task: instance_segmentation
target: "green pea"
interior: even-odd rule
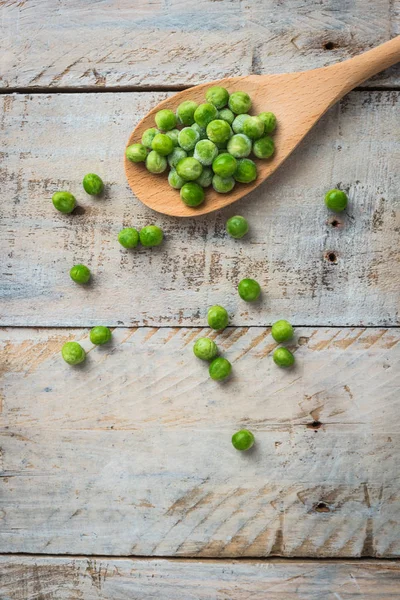
[[[211,121],[216,119],[218,114],[217,108],[212,104],[209,103],[199,104],[194,114],[194,118],[196,123],[201,127],[205,128]]]
[[[241,114],[237,116],[236,116],[232,124],[232,128],[234,132],[235,133],[239,134],[240,133],[244,133],[243,126],[244,128],[244,122],[251,117],[247,114]]]
[[[144,146],[150,150],[152,146],[152,142],[155,136],[159,133],[160,133],[158,129],[154,128],[150,128],[146,130],[145,130],[142,136],[142,140],[141,141]]]
[[[220,357],[214,359],[211,363],[209,367],[209,373],[210,377],[214,380],[223,380],[227,378],[231,373],[232,367],[231,363],[227,359]]]
[[[236,239],[240,239],[245,236],[248,232],[249,228],[247,220],[241,216],[232,216],[226,223],[226,230],[228,234],[232,237]]]
[[[234,448],[240,451],[245,451],[250,449],[254,445],[255,439],[253,434],[247,429],[243,429],[235,433],[232,437],[232,444]]]
[[[146,167],[148,171],[154,174],[159,174],[165,171],[167,167],[167,161],[166,157],[161,155],[157,152],[153,150],[148,155],[146,159]]]
[[[197,340],[194,345],[193,350],[196,357],[202,360],[209,361],[214,359],[218,354],[218,347],[214,341],[206,337],[202,337]]]
[[[157,152],[160,156],[166,156],[172,152],[174,148],[173,140],[165,134],[159,133],[153,138],[152,145],[152,150]]]
[[[104,189],[104,184],[101,178],[97,175],[93,173],[88,173],[84,178],[82,184],[87,194],[94,196],[101,195]]]
[[[176,170],[177,169],[171,169],[168,175],[168,181],[169,185],[175,189],[181,189],[185,182],[178,174]]]
[[[233,113],[238,114],[248,113],[251,107],[251,100],[249,95],[244,92],[239,91],[231,94],[229,98],[229,102],[228,104],[230,109]]]
[[[177,115],[179,123],[183,125],[188,126],[192,125],[195,121],[194,120],[194,113],[198,106],[196,102],[189,100],[183,102],[178,106],[177,111]]]
[[[157,246],[161,244],[163,240],[163,233],[162,229],[157,226],[153,225],[149,225],[142,228],[139,234],[141,244],[146,247],[152,247]]]
[[[326,193],[325,198],[325,203],[327,208],[335,212],[341,212],[346,209],[348,201],[348,197],[346,193],[338,189],[332,189]]]
[[[221,109],[227,105],[229,98],[229,92],[225,88],[218,86],[213,86],[207,90],[206,94],[206,98],[207,102],[213,104],[217,109]]]
[[[176,168],[177,165],[180,160],[187,157],[187,152],[181,148],[177,146],[167,158],[168,163],[171,168]]]
[[[185,127],[180,131],[178,136],[178,140],[180,147],[184,149],[185,151],[189,151],[194,149],[196,144],[200,139],[199,133],[190,127]]]
[[[176,127],[177,120],[175,115],[173,111],[168,109],[162,109],[156,113],[155,117],[155,121],[158,128],[164,131],[168,131]]]
[[[194,158],[198,160],[202,165],[207,166],[211,165],[218,154],[218,149],[216,144],[209,140],[205,139],[197,142],[197,143],[194,149]]]
[[[223,108],[225,109],[220,110],[218,114],[218,119],[221,119],[229,123],[229,125],[232,125],[235,118],[235,116],[233,112],[228,108]]]
[[[126,148],[126,152],[125,153],[127,158],[132,162],[137,163],[145,161],[148,154],[147,149],[143,144],[139,143],[134,143]]]
[[[80,284],[86,284],[89,280],[91,276],[91,272],[90,272],[89,268],[84,265],[80,264],[73,266],[70,271],[70,276],[73,281]]]
[[[286,368],[292,366],[295,361],[294,355],[286,348],[280,347],[275,350],[273,354],[273,359],[276,364],[280,367]]]
[[[270,136],[265,136],[255,141],[253,145],[253,152],[256,157],[261,159],[270,158],[274,153],[275,149],[275,145],[273,140]]]
[[[178,139],[179,131],[178,129],[173,129],[171,130],[166,132],[166,135],[172,140],[174,147],[178,147],[179,145]]]
[[[79,343],[75,342],[66,342],[63,346],[61,350],[62,357],[64,361],[71,365],[76,365],[81,363],[85,361],[86,355],[85,351]]]
[[[249,137],[250,139],[255,140],[260,139],[264,134],[264,123],[259,117],[255,116],[251,116],[243,122],[243,133]]]
[[[199,134],[199,139],[207,139],[206,128],[201,126],[196,123],[195,123],[190,127],[193,129]]]
[[[112,336],[111,330],[107,327],[103,326],[96,326],[91,329],[90,334],[90,340],[93,344],[98,345],[102,345],[110,341]]]
[[[203,203],[205,195],[203,188],[198,184],[194,182],[188,182],[183,185],[180,191],[180,196],[185,204],[191,207],[196,207]]]
[[[257,300],[261,293],[261,288],[257,281],[253,279],[247,278],[240,281],[238,287],[238,292],[240,297],[244,300],[248,302],[252,302]]]
[[[202,165],[198,160],[193,157],[186,157],[188,158],[181,159],[178,163],[176,169],[179,176],[186,181],[193,181],[197,179],[201,175],[202,171]]]
[[[212,183],[212,179],[214,174],[211,168],[207,167],[203,167],[203,170],[200,176],[194,182],[198,184],[204,188],[205,188],[209,187]]]
[[[229,317],[226,309],[218,305],[215,305],[209,308],[207,318],[209,326],[215,330],[222,330],[226,328],[229,321]]]
[[[70,192],[64,191],[60,191],[53,194],[52,199],[53,204],[56,209],[61,212],[66,214],[71,213],[74,209],[76,205],[76,200],[74,196]]]
[[[249,183],[253,181],[257,178],[257,168],[255,163],[251,159],[245,158],[238,161],[237,169],[234,174],[235,180],[242,183]]]
[[[215,191],[219,193],[228,193],[233,189],[235,185],[235,181],[233,177],[222,177],[216,174],[212,178],[212,184]]]
[[[276,342],[281,343],[290,340],[293,336],[294,331],[292,325],[286,320],[279,320],[273,324],[271,331],[272,336]]]
[[[124,228],[119,232],[118,237],[119,242],[123,247],[128,249],[133,248],[137,246],[139,242],[139,235],[138,231],[134,228]]]
[[[212,168],[215,174],[224,177],[229,177],[233,176],[237,168],[237,160],[230,154],[226,152],[223,152],[216,157],[212,164]]]
[[[264,130],[266,134],[270,134],[271,133],[276,129],[277,121],[276,116],[271,112],[263,112],[258,115],[258,117],[263,121],[264,125]]]
[[[252,148],[252,143],[250,139],[246,135],[242,134],[234,134],[229,140],[227,146],[228,152],[236,158],[244,158],[250,155]]]
[[[225,121],[221,119],[217,119],[212,121],[207,125],[206,132],[209,139],[210,140],[215,143],[222,144],[226,143],[232,135],[232,131],[230,125]]]

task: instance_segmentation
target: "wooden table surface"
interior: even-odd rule
[[[153,213],[132,196],[123,172],[122,155],[130,131],[149,109],[178,89],[220,77],[311,69],[349,58],[400,33],[400,0],[275,2],[271,0],[0,0],[0,253],[0,409],[0,600],[300,600],[396,599],[400,598],[400,355],[399,302],[400,272],[400,67],[395,67],[367,82],[331,109],[286,163],[270,180],[247,198],[221,212],[190,220],[178,220]],[[209,379],[206,367],[192,356],[193,341],[206,333],[206,310],[212,304],[223,304],[231,315],[231,326],[214,337],[233,366],[233,378],[222,386]],[[270,324],[283,317],[295,324],[296,368],[284,372],[273,365]],[[165,243],[158,248],[128,252],[115,240],[122,226],[141,226],[154,222],[165,230]],[[242,303],[234,289],[242,277],[255,277],[265,290],[261,302],[253,306]],[[345,215],[329,215],[322,200],[325,190],[338,186],[348,191],[350,202]],[[89,353],[85,365],[73,369],[61,360],[60,348],[66,340],[78,340]],[[79,207],[72,216],[57,213],[50,204],[53,192],[65,188],[77,196]],[[223,231],[227,217],[241,213],[250,221],[251,233],[241,241],[229,239]],[[80,181],[86,172],[97,172],[108,185],[105,197],[97,201],[84,194]],[[258,444],[244,455],[231,448],[230,435],[242,426],[253,430]],[[89,340],[88,329],[96,323],[113,327],[113,344],[95,349]],[[67,271],[76,262],[86,263],[94,273],[92,285],[82,288],[71,283]]]

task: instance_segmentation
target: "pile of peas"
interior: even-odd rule
[[[180,197],[185,204],[191,207],[201,206],[205,199],[204,189],[212,185],[217,193],[230,193],[237,183],[252,183],[257,177],[257,167],[250,155],[260,159],[268,159],[274,154],[275,146],[271,135],[275,130],[277,122],[275,115],[270,112],[263,112],[256,116],[248,114],[251,107],[251,97],[245,92],[238,91],[231,94],[223,87],[215,86],[208,89],[205,103],[199,105],[195,102],[190,100],[182,102],[178,107],[176,113],[168,109],[159,110],[155,116],[155,127],[146,130],[143,134],[141,142],[130,145],[126,150],[127,159],[135,163],[144,162],[148,171],[154,174],[164,173],[169,166],[168,181],[171,187],[180,191]]]

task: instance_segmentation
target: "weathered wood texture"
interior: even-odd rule
[[[283,316],[303,325],[394,325],[398,323],[400,268],[399,244],[400,200],[398,92],[355,92],[333,107],[277,173],[251,195],[218,214],[190,220],[171,219],[148,210],[131,195],[123,171],[122,156],[127,136],[139,119],[166,94],[77,94],[21,96],[4,96],[0,124],[2,135],[2,159],[0,177],[2,187],[0,247],[3,255],[0,288],[2,298],[1,325],[86,326],[93,324],[124,325],[204,325],[207,306],[217,303],[227,306],[234,325],[266,325]],[[128,252],[120,247],[116,237],[121,226],[141,225],[158,222],[167,233],[163,247]],[[322,197],[327,189],[339,185],[349,191],[350,203],[347,214],[336,216],[326,210]],[[261,303],[249,306],[240,300],[235,289],[240,278],[256,277],[265,291]],[[106,199],[97,200],[85,196],[80,183],[85,173],[95,171],[105,178],[108,188]],[[51,203],[51,194],[58,189],[71,189],[81,206],[73,215],[57,214]],[[251,234],[240,242],[227,237],[224,228],[226,217],[241,213],[250,220]],[[94,274],[92,286],[75,286],[68,276],[71,265],[81,262],[88,264]]]
[[[233,379],[221,385],[209,379],[206,365],[192,356],[192,342],[209,330],[176,328],[152,329],[116,329],[111,347],[93,348],[85,330],[2,329],[2,447],[0,552],[219,557],[282,555],[286,556],[351,557],[365,556],[392,557],[400,555],[400,493],[398,471],[400,444],[399,403],[400,329],[299,329],[294,344],[296,367],[288,372],[277,368],[270,357],[275,345],[267,328],[230,328],[215,338],[224,355],[233,363]],[[63,362],[58,351],[67,339],[78,339],[89,352],[86,364],[73,369]],[[254,431],[257,442],[253,451],[238,454],[229,441],[234,430],[247,426]]]
[[[0,0],[2,32],[0,39],[1,72],[0,87],[63,87],[184,86],[229,76],[306,70],[348,58],[387,40],[398,32],[400,22],[397,0],[348,1],[344,0],[275,2],[271,0],[259,0],[213,2],[206,0],[154,0],[94,0],[34,1]],[[371,81],[370,85],[392,86],[400,84],[399,69],[392,69]]]
[[[124,559],[98,558],[10,557],[0,557],[0,592],[2,600],[144,600],[241,600],[250,598],[254,600],[311,600],[349,600],[358,598],[364,600],[398,600],[400,584],[400,563],[393,561],[371,561],[347,562],[343,561],[305,562],[291,560],[255,561],[211,561]]]

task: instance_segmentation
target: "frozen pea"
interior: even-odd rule
[[[157,246],[161,244],[163,240],[163,232],[161,228],[155,225],[150,225],[142,228],[139,233],[140,239],[141,244],[145,247],[152,247]]]
[[[179,161],[176,168],[177,172],[180,177],[186,181],[194,181],[200,177],[203,168],[201,164],[198,160],[193,157],[188,157]]]
[[[235,185],[235,179],[232,177],[222,177],[216,174],[212,178],[212,184],[215,191],[219,193],[227,193],[231,191]]]
[[[167,161],[166,157],[161,155],[157,152],[153,150],[148,155],[146,159],[146,167],[148,171],[154,174],[158,174],[164,172],[167,167]]]
[[[293,336],[294,332],[293,327],[287,320],[282,319],[277,321],[272,325],[271,334],[275,341],[279,343],[285,342],[290,340]]]
[[[261,288],[258,282],[253,279],[247,278],[240,281],[238,287],[238,291],[239,295],[244,301],[251,302],[256,301],[260,296],[261,292]]]
[[[104,326],[96,326],[91,329],[90,334],[90,340],[93,344],[98,345],[102,345],[110,341],[112,336],[112,332],[108,327]]]
[[[236,134],[232,136],[228,142],[227,149],[230,154],[236,158],[244,158],[250,155],[252,147],[252,143],[250,139],[246,135],[242,134]]]
[[[200,126],[205,128],[209,123],[217,118],[218,112],[216,107],[212,104],[208,103],[204,103],[199,105],[194,114],[194,118],[196,123]]]
[[[151,149],[152,145],[152,142],[155,136],[159,133],[160,133],[158,129],[154,128],[150,128],[146,130],[145,130],[142,136],[142,140],[141,141],[143,145],[147,148]]]
[[[274,153],[275,149],[275,145],[273,139],[268,136],[264,136],[254,142],[253,147],[253,152],[256,157],[263,159],[271,157]]]
[[[255,441],[254,435],[248,429],[244,429],[235,433],[232,437],[232,444],[234,448],[240,451],[246,451],[250,449],[254,445]]]
[[[166,134],[172,141],[174,145],[174,147],[177,147],[179,145],[178,140],[179,130],[177,129],[173,129],[171,130],[166,132]]]
[[[167,159],[168,163],[171,168],[175,168],[179,161],[180,160],[187,157],[187,155],[186,151],[179,147],[175,147],[172,153],[168,155]]]
[[[235,117],[234,113],[228,108],[223,108],[225,109],[220,110],[218,114],[218,119],[221,119],[229,123],[229,125],[232,125],[233,121],[234,121]]]
[[[262,137],[264,133],[264,123],[259,117],[255,116],[251,116],[243,122],[243,133],[253,140],[256,140]]]
[[[81,363],[85,361],[86,355],[85,351],[79,343],[73,341],[71,342],[66,342],[61,349],[61,353],[63,358],[68,364],[72,365],[76,365]]]
[[[203,170],[200,176],[200,177],[195,180],[195,183],[199,184],[201,187],[205,188],[209,187],[212,183],[212,179],[214,174],[212,169],[209,167],[203,167]]]
[[[241,216],[232,216],[226,223],[226,230],[228,234],[232,237],[236,239],[240,239],[248,233],[249,227],[247,220]]]
[[[348,200],[348,196],[344,191],[337,189],[332,189],[326,193],[325,198],[325,203],[327,207],[331,210],[335,212],[342,212],[347,206]]]
[[[73,266],[70,270],[70,276],[73,281],[80,284],[87,284],[90,279],[91,273],[88,267],[82,264],[78,264]]]
[[[218,86],[213,86],[207,90],[206,94],[206,98],[207,102],[213,104],[217,109],[221,109],[227,105],[229,98],[229,92],[225,88]]]
[[[275,363],[280,367],[285,368],[291,367],[295,361],[295,357],[287,348],[281,347],[275,350],[273,354],[273,359]]]
[[[276,116],[271,112],[263,112],[258,115],[258,117],[263,121],[264,125],[264,130],[266,134],[270,134],[271,133],[276,129],[277,121]]]
[[[255,162],[247,158],[238,160],[237,169],[234,174],[234,178],[237,182],[244,183],[249,183],[253,181],[257,178],[257,168]]]
[[[153,138],[152,145],[152,149],[162,156],[166,156],[172,152],[174,148],[173,140],[165,134],[159,133]]]
[[[84,176],[82,184],[84,189],[88,194],[92,196],[96,196],[101,195],[104,190],[104,184],[102,180],[98,175],[93,173],[90,173]]]
[[[207,316],[208,325],[215,330],[222,330],[226,328],[228,324],[229,320],[228,313],[225,308],[219,305],[215,305],[210,307],[208,311]]]
[[[126,153],[125,151],[126,156],[130,161],[135,163],[144,162],[147,156],[147,148],[143,144],[139,143],[134,143],[126,148]]]
[[[218,149],[216,145],[212,141],[204,139],[197,142],[194,151],[194,156],[202,165],[207,166],[211,165],[213,161],[218,155]]]
[[[173,111],[168,109],[162,109],[156,113],[155,117],[155,121],[158,128],[164,131],[168,131],[176,127],[176,117]]]
[[[138,231],[134,228],[124,228],[119,232],[118,236],[118,240],[121,245],[125,248],[129,249],[133,248],[137,246],[139,242],[139,235]]]
[[[228,104],[230,109],[233,113],[238,114],[248,113],[251,107],[251,100],[249,95],[245,92],[238,91],[231,94],[229,98],[229,102]]]
[[[213,162],[212,166],[214,173],[222,177],[228,177],[233,176],[237,168],[237,160],[230,153],[224,152],[219,154]]]
[[[207,139],[206,128],[204,127],[202,127],[196,123],[195,123],[190,127],[199,133],[199,139]]]
[[[250,118],[250,115],[246,114],[237,115],[232,124],[232,128],[235,133],[243,133],[243,126],[245,121],[249,118]]]
[[[183,185],[180,191],[181,198],[185,204],[191,207],[196,207],[203,203],[205,195],[203,188],[198,184],[194,182],[188,182]]]
[[[60,191],[54,193],[52,197],[52,201],[55,208],[59,211],[66,214],[71,213],[74,209],[76,205],[76,200],[74,196],[70,192],[66,191]]]
[[[168,175],[168,182],[171,187],[175,189],[181,189],[185,182],[178,174],[175,168],[171,169]]]
[[[197,142],[199,141],[200,137],[199,133],[194,130],[193,128],[189,127],[184,127],[179,133],[178,138],[179,146],[186,151],[193,150]]]
[[[226,359],[222,357],[219,357],[214,359],[211,363],[209,367],[209,374],[212,379],[217,380],[221,380],[225,379],[231,374],[232,367],[231,363]]]
[[[202,360],[208,361],[212,360],[217,357],[218,353],[218,348],[215,342],[209,338],[203,337],[197,340],[193,347],[193,351],[196,357]]]
[[[229,124],[225,121],[221,119],[217,119],[210,122],[207,126],[206,130],[207,136],[211,141],[215,143],[222,144],[226,143],[232,135],[232,131]]]
[[[177,114],[178,122],[183,125],[188,126],[192,125],[195,121],[194,120],[194,113],[198,106],[196,102],[189,100],[183,102],[178,106],[177,110]]]

